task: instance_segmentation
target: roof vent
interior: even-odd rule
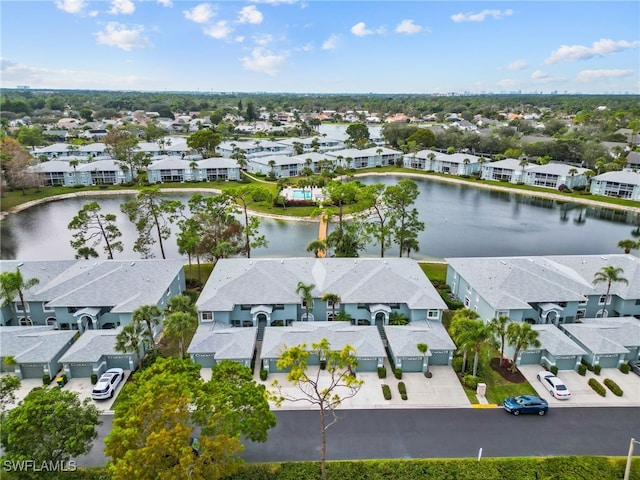
[[[506,262],[503,260],[501,260],[500,263],[504,265],[506,265]]]
[[[608,260],[609,259],[605,256],[601,256],[600,258],[604,260]]]
[[[20,267],[24,265],[24,262],[20,262],[17,266],[18,267]]]
[[[135,262],[131,262],[130,265],[130,266],[134,266],[135,264]]]

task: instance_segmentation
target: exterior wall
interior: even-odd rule
[[[611,182],[604,180],[592,179],[590,187],[590,193],[597,195],[610,196],[618,197],[619,196],[633,200],[640,201],[640,185],[622,184],[619,182]]]
[[[559,370],[575,370],[580,363],[582,357],[573,355],[569,356],[565,356],[561,355],[555,356],[544,350],[542,353],[541,363],[548,368],[552,366],[557,366]]]

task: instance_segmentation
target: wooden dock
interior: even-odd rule
[[[327,237],[328,223],[326,214],[321,214],[320,217],[319,227],[318,240],[323,241],[321,242],[326,242]],[[317,256],[320,258],[324,258],[326,255],[326,251],[319,251]]]

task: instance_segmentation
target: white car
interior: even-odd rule
[[[124,378],[124,370],[120,368],[113,368],[104,372],[96,384],[95,384],[91,394],[92,399],[97,400],[101,400],[111,398],[114,396],[117,387]]]
[[[565,400],[570,398],[571,394],[569,390],[563,382],[556,376],[552,373],[548,371],[540,371],[537,375],[538,380],[540,381],[554,398],[561,400]]]

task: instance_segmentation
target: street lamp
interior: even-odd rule
[[[623,480],[629,480],[633,453],[634,445],[636,443],[640,444],[640,441],[638,441],[633,438],[631,438],[630,442],[629,449],[626,466]]]

